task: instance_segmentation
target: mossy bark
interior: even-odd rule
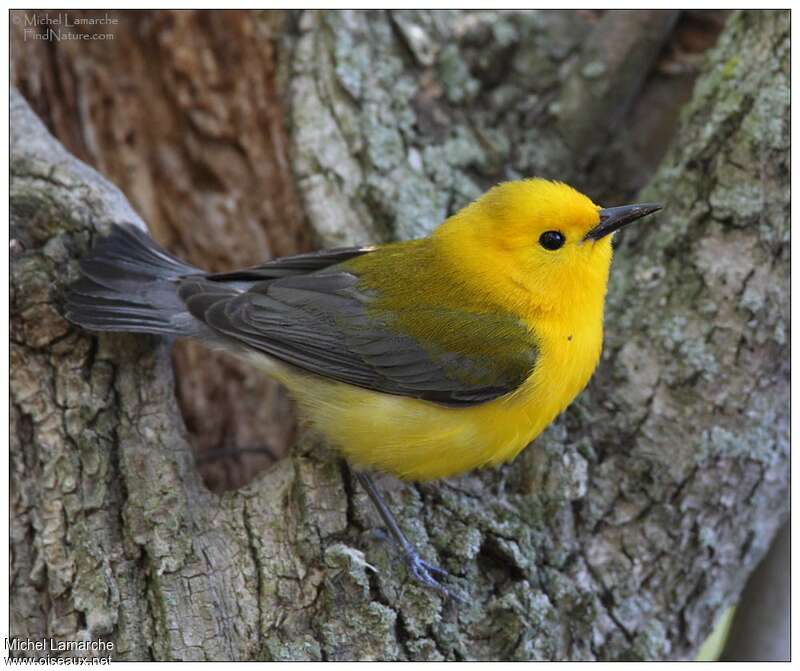
[[[671,149],[641,199],[667,203],[657,220],[626,232],[611,275],[604,359],[590,387],[549,430],[509,466],[428,485],[383,486],[400,522],[425,557],[447,568],[469,600],[460,606],[410,581],[391,543],[373,535],[377,522],[368,502],[336,455],[307,434],[288,456],[245,488],[217,497],[198,478],[175,397],[167,344],[151,337],[88,335],[59,317],[60,294],[95,237],[122,220],[144,225],[117,189],[58,145],[17,93],[11,105],[11,635],[113,640],[115,659],[681,659],[691,657],[725,607],[736,601],[745,580],[788,513],[789,12],[743,12],[732,15],[680,120]],[[280,47],[292,58],[283,74],[290,98],[293,169],[310,224],[326,244],[422,235],[493,180],[534,173],[585,183],[592,179],[575,164],[562,134],[569,78],[581,67],[580,45],[592,27],[575,13],[507,13],[492,21],[488,13],[304,13]],[[597,121],[613,129],[621,112]]]

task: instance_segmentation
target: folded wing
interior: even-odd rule
[[[302,370],[367,389],[451,405],[470,405],[486,402],[514,391],[531,374],[537,354],[531,333],[512,315],[474,312],[426,304],[422,295],[412,315],[383,308],[375,295],[360,288],[357,274],[333,267],[306,274],[287,274],[273,280],[256,281],[245,291],[232,292],[227,282],[216,276],[188,278],[181,283],[180,295],[191,313],[219,333]],[[237,284],[259,276],[238,274],[224,279]],[[409,322],[423,325],[424,336],[408,328]]]

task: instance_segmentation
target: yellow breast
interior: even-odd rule
[[[307,418],[335,445],[352,464],[387,472],[404,479],[427,480],[454,475],[479,467],[501,463],[511,459],[540,434],[549,423],[568,406],[590,379],[599,358],[602,342],[602,305],[600,301],[598,312],[575,319],[537,317],[535,330],[540,344],[537,365],[528,380],[513,393],[484,404],[461,408],[448,407],[410,398],[374,392],[295,371],[283,370],[274,374],[287,385]]]

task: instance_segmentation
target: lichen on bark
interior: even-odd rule
[[[240,491],[214,496],[199,481],[177,407],[165,343],[149,337],[86,334],[70,327],[59,315],[60,294],[95,237],[122,220],[144,225],[115,187],[60,148],[16,93],[11,106],[11,338],[11,627],[13,636],[111,639],[118,659],[681,659],[691,657],[720,611],[732,602],[788,511],[788,12],[738,12],[731,17],[683,115],[671,151],[641,199],[663,200],[667,207],[653,224],[626,231],[611,275],[605,356],[595,380],[575,404],[511,465],[419,487],[380,482],[401,524],[426,558],[445,567],[469,601],[459,605],[410,581],[393,545],[378,536],[369,503],[336,455],[307,433],[287,457]],[[578,14],[422,12],[304,12],[288,74],[295,175],[308,217],[320,241],[339,244],[419,235],[494,180],[549,169],[564,179],[590,179],[570,163],[558,115],[564,80],[581,68],[580,47],[592,26]]]

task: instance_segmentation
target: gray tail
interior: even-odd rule
[[[179,278],[202,273],[197,269],[184,263],[160,248],[147,233],[130,224],[114,226],[111,234],[99,242],[88,256],[81,260],[82,277],[68,288],[65,317],[70,321],[90,330],[136,332],[185,336],[196,335],[201,325],[186,309],[177,292]]]

